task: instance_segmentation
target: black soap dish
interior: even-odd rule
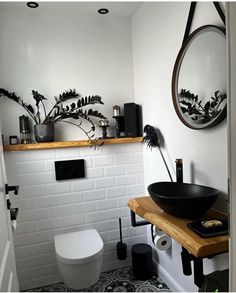
[[[224,235],[228,234],[228,219],[218,219],[222,222],[222,226],[218,227],[205,228],[202,224],[203,219],[193,222],[189,223],[187,223],[187,226],[193,231],[200,236],[204,238],[217,236]]]

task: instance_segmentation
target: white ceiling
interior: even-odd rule
[[[135,13],[142,3],[143,2],[112,2],[114,1],[105,2],[75,1],[72,2],[68,1],[59,1],[51,2],[32,0],[39,3],[39,7],[37,9],[45,10],[46,9],[58,9],[66,11],[67,10],[76,10],[80,13],[89,14],[97,14],[97,10],[101,8],[105,8],[109,9],[109,16],[112,16],[124,18],[131,18]],[[0,7],[7,7],[23,9],[31,9],[25,6],[27,2],[16,1],[18,2],[12,1],[0,1]]]

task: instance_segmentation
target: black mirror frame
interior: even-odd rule
[[[224,28],[212,25],[205,25],[200,27],[194,31],[187,37],[182,46],[177,56],[174,67],[172,77],[172,98],[175,110],[179,118],[182,122],[183,124],[192,129],[199,130],[208,128],[212,128],[220,123],[226,118],[227,114],[227,101],[225,106],[222,110],[220,114],[212,121],[212,123],[209,122],[202,125],[202,127],[195,127],[191,124],[186,121],[180,111],[181,111],[178,105],[178,82],[179,72],[181,67],[182,61],[188,48],[195,36],[199,34],[199,32],[208,28],[214,28],[220,31],[226,36],[226,32]]]

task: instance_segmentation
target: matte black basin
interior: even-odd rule
[[[219,193],[219,191],[213,188],[194,184],[183,183],[169,182],[156,182],[148,186],[148,191],[153,201],[166,212],[170,214],[174,215],[178,217],[195,218],[199,218],[202,214],[212,206],[216,199]]]

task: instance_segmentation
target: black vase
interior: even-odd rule
[[[35,138],[36,142],[53,142],[54,140],[54,125],[48,124],[36,124],[38,125],[34,125],[34,130]]]

